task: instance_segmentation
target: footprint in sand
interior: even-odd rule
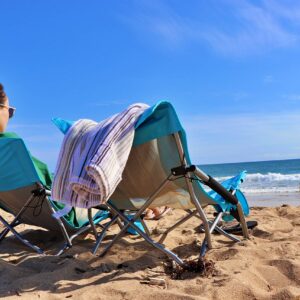
[[[295,218],[299,216],[298,215],[294,210],[292,207],[288,206],[284,206],[280,207],[276,209],[277,211],[278,216],[280,216],[286,218],[290,220]]]
[[[252,234],[254,237],[258,237],[263,239],[267,239],[269,240],[273,237],[273,233],[257,228],[254,228]]]
[[[292,222],[292,225],[295,226],[300,226],[300,217],[295,218]]]
[[[297,264],[288,260],[271,260],[268,265],[276,267],[280,273],[281,272],[284,275],[290,280],[295,283],[295,285],[299,286],[300,284],[300,264]]]
[[[295,296],[288,288],[283,288],[278,292],[274,294],[273,294],[271,299],[281,300],[300,300],[300,294],[299,296]]]
[[[207,289],[206,285],[198,285],[196,286],[192,285],[188,285],[183,288],[183,292],[186,294],[197,296],[205,293],[206,287]]]
[[[239,251],[236,249],[232,249],[234,248],[230,249],[229,249],[222,252],[217,252],[213,254],[213,258],[218,261],[222,261],[230,259],[236,255]]]
[[[257,228],[257,227],[253,229],[253,235],[258,237],[263,238],[269,239],[274,233],[279,234],[277,233],[282,233],[286,234],[286,233],[290,234],[294,229],[294,227],[289,220],[288,220],[281,218],[281,219],[275,222],[269,222],[264,224],[259,228]]]

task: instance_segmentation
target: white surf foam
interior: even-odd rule
[[[300,192],[300,174],[292,174],[270,173],[265,174],[257,173],[247,174],[245,182],[241,185],[241,189],[246,193],[279,193]],[[231,177],[218,177],[217,180],[221,182]]]

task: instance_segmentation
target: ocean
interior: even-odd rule
[[[214,177],[219,181],[222,181],[237,174],[243,170],[247,170],[247,176],[245,182],[241,185],[241,189],[245,194],[250,204],[257,206],[275,206],[285,204],[296,205],[300,205],[300,159],[290,159],[288,160],[265,161],[253,162],[230,163],[222,164],[199,165],[201,170]]]

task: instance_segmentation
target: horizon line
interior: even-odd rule
[[[217,163],[207,163],[201,164],[197,163],[196,165],[200,166],[217,165],[233,164],[250,163],[268,162],[278,161],[295,160],[300,160],[300,156],[299,158],[294,158],[280,159],[266,160],[250,161],[234,162]]]

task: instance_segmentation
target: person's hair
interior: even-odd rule
[[[0,104],[5,104],[6,100],[7,100],[7,96],[4,90],[4,88],[2,84],[0,82]]]

